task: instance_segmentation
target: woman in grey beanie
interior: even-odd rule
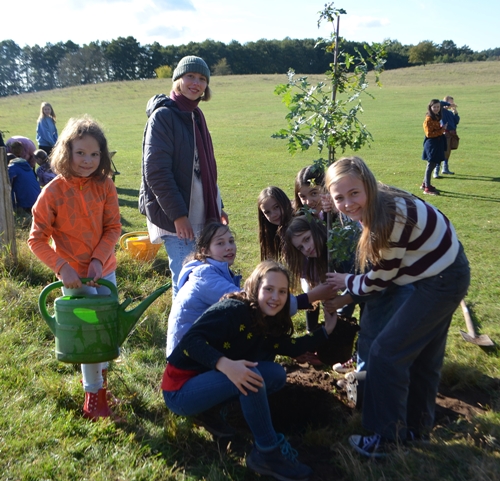
[[[152,243],[163,242],[167,251],[172,279],[172,297],[176,296],[178,277],[185,258],[194,251],[196,237],[208,221],[216,220],[228,223],[228,217],[222,209],[222,203],[217,184],[217,169],[211,137],[203,114],[198,105],[200,101],[207,101],[212,97],[209,86],[210,71],[205,61],[201,57],[187,56],[180,60],[173,73],[173,83],[169,98],[162,93],[149,100],[146,110],[148,117],[143,140],[142,179],[139,197],[139,210],[146,216],[149,235]]]

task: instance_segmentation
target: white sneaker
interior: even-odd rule
[[[347,361],[343,363],[337,363],[332,366],[332,368],[335,372],[340,373],[347,373],[353,371],[356,367],[356,356],[353,356]]]

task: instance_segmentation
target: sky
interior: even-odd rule
[[[307,38],[330,37],[332,27],[325,23],[318,29],[318,13],[328,0],[45,0],[13,0],[3,3],[1,10],[0,40],[12,40],[20,46],[72,41],[82,46],[96,40],[103,41],[132,36],[142,45],[158,42],[162,45],[179,45],[210,39],[228,44],[234,39],[242,44],[260,39]],[[500,47],[500,0],[488,0],[441,2],[426,0],[340,0],[333,5],[348,12],[340,17],[340,35],[349,41],[381,42],[386,39],[397,40],[405,45],[415,45],[426,39],[439,45],[444,40],[452,40],[459,47],[466,45],[475,51]]]

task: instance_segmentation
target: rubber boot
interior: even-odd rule
[[[83,417],[96,421],[100,418],[110,417],[112,413],[109,407],[107,402],[106,389],[102,388],[103,389],[99,389],[97,393],[85,392],[85,398],[83,410]]]
[[[454,172],[452,172],[449,170],[448,161],[444,161],[443,164],[442,174],[453,175],[454,175]]]

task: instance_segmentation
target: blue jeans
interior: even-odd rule
[[[461,245],[455,262],[439,274],[413,283],[414,290],[401,305],[374,340],[370,348],[368,360],[369,368],[367,373],[363,403],[363,423],[364,427],[392,440],[400,439],[405,441],[408,428],[419,434],[424,434],[432,429],[434,421],[435,403],[445,351],[447,334],[454,312],[466,294],[470,281],[470,271],[468,262]]]
[[[358,335],[357,348],[357,371],[367,370],[367,362],[370,349],[373,341],[383,329],[397,310],[404,302],[406,298],[410,295],[414,288],[412,284],[400,286],[392,283],[391,285],[379,293],[368,296],[366,298],[360,320],[360,330]]]
[[[251,430],[258,446],[263,448],[277,445],[277,437],[272,423],[268,401],[268,395],[281,389],[286,384],[286,373],[282,366],[274,362],[260,361],[258,366],[250,369],[259,374],[264,380],[264,386],[256,392],[247,391],[247,395],[243,395],[232,381],[224,374],[216,370],[212,370],[198,375],[188,381],[178,391],[163,391],[165,403],[170,410],[178,415],[189,416],[195,415],[205,411],[219,404],[238,399],[245,419]]]
[[[185,260],[189,255],[195,251],[195,240],[190,240],[180,239],[175,235],[166,235],[162,237],[169,261],[169,268],[171,272],[172,288],[172,300],[174,299],[177,293],[178,289],[177,285],[178,283],[180,273]]]

